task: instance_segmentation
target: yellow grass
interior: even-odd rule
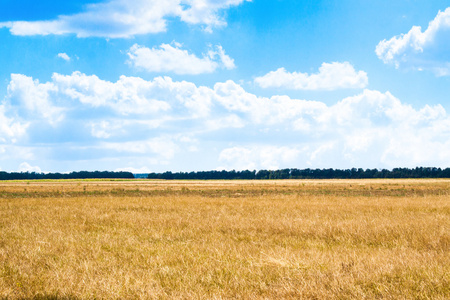
[[[450,299],[450,180],[293,180],[282,181],[92,181],[0,182],[0,299],[93,299],[154,299],[277,299],[281,298],[334,299]]]

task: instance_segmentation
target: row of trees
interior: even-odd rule
[[[352,179],[375,178],[450,178],[450,168],[445,169],[430,167],[417,167],[412,169],[406,168],[395,168],[391,170],[365,169],[360,168],[344,169],[289,169],[249,171],[250,170],[238,171],[210,171],[188,172],[176,172],[152,173],[148,174],[147,178],[152,179],[164,179],[168,180],[181,179],[212,180],[236,180],[240,179],[245,180],[278,179]],[[0,171],[0,180],[22,180],[45,179],[132,179],[136,177],[130,172],[93,171],[95,172],[84,171],[67,173],[57,173],[13,172],[11,173]]]
[[[384,169],[380,170],[376,169],[368,169],[356,168],[341,170],[343,169],[292,169],[270,170],[251,171],[247,170],[243,171],[211,171],[189,172],[180,172],[174,173],[170,172],[158,173],[150,173],[147,178],[152,179],[164,179],[168,180],[179,179],[195,179],[200,180],[229,179],[244,179],[248,180],[269,179],[352,179],[375,178],[450,178],[450,168],[445,169],[429,167],[417,167],[412,169],[406,168],[395,168],[391,170]]]
[[[24,172],[14,172],[10,173],[2,171],[0,171],[0,180],[23,180],[46,179],[133,179],[134,175],[130,172],[93,171],[94,172],[85,171],[66,173],[46,173]]]

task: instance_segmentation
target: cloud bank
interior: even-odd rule
[[[181,49],[181,45],[175,42],[174,46],[167,44],[163,44],[158,48],[152,48],[152,49],[134,44],[129,50],[127,54],[129,58],[128,62],[134,67],[150,72],[172,72],[176,74],[189,74],[194,75],[214,72],[219,67],[230,69],[235,68],[234,60],[228,56],[220,45],[214,47],[214,49],[210,49],[207,54],[200,58],[190,53],[186,50]]]
[[[94,159],[98,169],[104,164],[106,169],[130,168],[162,171],[170,169],[176,171],[177,161],[183,160],[185,170],[199,170],[207,168],[247,169],[294,167],[300,168],[313,167],[321,168],[382,167],[448,166],[450,162],[450,116],[441,105],[423,107],[416,109],[387,92],[367,90],[329,106],[322,102],[294,99],[287,96],[260,97],[248,92],[240,85],[232,81],[217,83],[212,87],[201,86],[185,81],[175,81],[169,77],[157,77],[149,81],[140,78],[123,76],[116,82],[105,81],[95,76],[76,72],[70,75],[54,74],[49,82],[42,83],[22,74],[12,75],[4,103],[0,108],[0,148],[2,155],[0,166],[4,169],[5,163],[20,157],[17,165],[25,161],[50,171],[52,169],[38,162],[51,161],[72,171],[91,165]]]
[[[448,54],[450,51],[450,7],[442,12],[440,10],[435,19],[430,22],[427,29],[422,32],[421,26],[413,26],[408,33],[395,36],[388,40],[381,41],[377,46],[375,51],[378,57],[386,64],[393,64],[397,68],[401,68],[419,70],[426,70],[434,72],[438,76],[446,76],[450,75],[450,58]]]
[[[50,35],[75,34],[80,37],[128,38],[136,35],[160,33],[167,30],[167,19],[176,18],[188,24],[203,25],[205,30],[210,31],[215,27],[225,26],[226,22],[221,15],[222,11],[242,3],[247,0],[135,0],[131,1],[125,0],[112,0],[100,3],[87,5],[85,11],[77,14],[60,16],[54,20],[6,22],[0,23],[0,27],[7,27],[13,35],[27,36],[34,35]]]
[[[282,88],[296,90],[331,90],[344,89],[365,88],[368,84],[367,72],[361,71],[357,72],[351,64],[347,62],[334,62],[332,63],[323,63],[317,74],[311,74],[295,72],[287,72],[285,68],[280,68],[276,71],[272,71],[261,77],[257,77],[254,82],[263,88]]]

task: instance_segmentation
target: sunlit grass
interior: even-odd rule
[[[0,182],[0,296],[9,299],[32,298],[126,298],[130,299],[141,298],[315,298],[326,299],[367,298],[450,299],[450,180],[294,180],[288,181],[97,181]]]

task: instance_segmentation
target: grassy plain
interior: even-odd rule
[[[259,299],[298,298],[313,299],[450,299],[450,180],[293,180],[289,181],[62,181],[0,182],[0,299],[90,299],[94,298],[123,299]]]

